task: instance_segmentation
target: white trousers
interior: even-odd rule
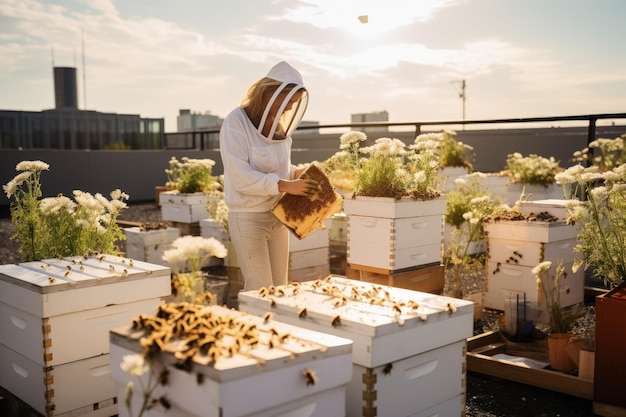
[[[289,243],[289,230],[269,212],[252,213],[248,212],[229,212],[228,219],[230,238],[235,250],[240,268],[244,278],[244,291],[254,290],[273,285],[283,285],[287,283],[288,271]]]

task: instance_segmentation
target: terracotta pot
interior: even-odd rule
[[[574,335],[567,333],[553,333],[549,335],[548,342],[548,347],[550,363],[551,368],[558,371],[572,371],[577,368],[575,364],[572,360],[567,352],[567,348],[570,339]]]

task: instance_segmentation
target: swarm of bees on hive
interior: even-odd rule
[[[255,355],[254,349],[280,349],[289,353],[293,359],[297,354],[290,345],[294,343],[318,349],[322,352],[326,351],[327,347],[294,336],[287,332],[282,332],[270,324],[272,317],[269,312],[259,321],[241,319],[246,313],[228,314],[217,314],[204,306],[182,302],[160,305],[156,315],[140,315],[133,320],[131,328],[135,331],[143,331],[143,336],[138,340],[143,349],[143,356],[148,360],[155,360],[161,352],[173,351],[176,360],[175,367],[188,372],[192,372],[194,362],[214,364],[221,359],[241,355],[256,359],[260,366],[265,362]],[[307,385],[315,384],[317,378],[314,371],[307,369],[303,374]],[[197,383],[202,384],[205,375],[197,374]]]
[[[345,306],[351,301],[359,302],[389,308],[400,326],[404,325],[404,320],[401,316],[407,314],[417,315],[420,307],[419,303],[413,300],[406,301],[394,299],[386,287],[376,285],[360,288],[356,286],[350,286],[349,295],[345,290],[346,286],[334,283],[331,275],[325,278],[313,281],[310,286],[313,292],[329,295],[329,301],[335,310]],[[301,284],[295,281],[286,285],[263,287],[257,291],[259,296],[268,300],[271,308],[276,308],[276,297],[294,296],[301,292]],[[338,314],[332,317],[331,324],[333,328],[341,325],[341,316]],[[305,320],[309,312],[306,307],[300,307],[298,311],[298,317]],[[448,301],[445,308],[450,313],[455,313],[458,308]],[[420,320],[427,320],[425,315],[419,314]]]

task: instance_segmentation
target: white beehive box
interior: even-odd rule
[[[410,199],[395,200],[391,198],[359,197],[344,200],[344,210],[348,217],[347,248],[347,264],[366,266],[387,270],[399,270],[441,261],[443,238],[443,216],[446,206],[446,196],[442,196],[437,199],[426,201],[418,201]]]
[[[327,219],[323,221],[325,229],[319,228],[311,234],[303,239],[299,239],[292,233],[289,234],[289,248],[290,252],[296,252],[327,247],[328,249],[329,243],[329,234],[332,223],[332,219]]]
[[[570,200],[560,199],[543,199],[545,200],[527,201],[520,202],[521,212],[526,216],[533,214],[537,214],[541,212],[546,212],[558,219],[561,223],[567,219],[568,205],[574,202]]]
[[[159,201],[161,208],[162,220],[167,221],[186,223],[195,223],[203,219],[211,217],[206,208],[208,196],[203,193],[180,193],[176,191],[167,191],[159,194]]]
[[[239,293],[239,309],[260,316],[271,310],[276,320],[335,335],[353,340],[353,378],[348,387],[348,416],[361,416],[363,409],[377,410],[378,415],[391,416],[413,415],[464,394],[465,366],[465,340],[473,332],[473,302],[353,280],[335,276],[330,276],[322,280],[278,287],[273,294],[264,295],[262,291],[248,291]],[[374,392],[374,397],[364,398],[363,391]]]
[[[306,267],[298,269],[289,269],[288,274],[288,282],[299,282],[308,281],[325,278],[330,275],[330,265],[327,263],[318,265]]]
[[[211,218],[200,219],[199,223],[201,232],[201,236],[207,238],[214,238],[220,241],[223,245],[227,246],[230,241],[230,236],[228,232],[217,222]]]
[[[131,227],[123,229],[126,239],[126,257],[132,259],[160,265],[167,266],[167,262],[162,259],[163,252],[171,247],[171,243],[180,236],[180,231],[178,228],[168,227],[164,229],[150,230],[143,230],[139,227]]]
[[[241,349],[233,355],[221,355],[214,363],[202,354],[193,356],[190,372],[177,368],[174,354],[185,347],[179,343],[171,343],[165,347],[165,353],[159,353],[158,363],[166,366],[169,371],[168,386],[158,386],[154,396],[165,395],[171,405],[167,412],[158,406],[146,413],[145,417],[160,416],[245,417],[260,416],[340,416],[345,414],[345,388],[352,375],[351,352],[352,342],[346,339],[285,324],[217,306],[200,309],[197,316],[212,322],[216,316],[233,321],[240,328],[257,327],[259,344],[252,346],[242,342]],[[111,353],[112,375],[117,382],[120,401],[119,417],[129,416],[128,409],[124,406],[125,388],[132,377],[122,371],[119,365],[125,355],[141,353],[143,349],[139,341],[143,332],[127,327],[111,331]],[[136,389],[133,400],[133,410],[138,410],[143,398]],[[309,384],[305,374],[306,370],[312,370],[317,378],[315,384]],[[269,346],[269,339],[276,340],[274,335],[290,335],[280,343]],[[204,376],[200,384],[198,374]]]
[[[442,235],[443,221],[441,215],[394,219],[350,215],[348,221],[347,263],[352,264],[369,266],[386,270],[398,270],[441,261],[442,251]]]
[[[0,266],[0,342],[2,346],[0,384],[43,414],[58,415],[75,410],[67,407],[85,406],[111,397],[111,381],[106,364],[109,351],[108,329],[121,325],[137,314],[154,312],[171,291],[169,268],[111,255],[84,256]],[[70,378],[53,377],[66,374],[84,375],[83,382],[76,383]],[[89,395],[75,395],[84,388],[90,388]],[[92,378],[92,384],[84,382]]]
[[[504,311],[506,300],[518,298],[522,301],[526,295],[526,301],[533,303],[543,302],[542,290],[537,285],[537,277],[531,273],[533,267],[507,264],[498,266],[497,262],[489,261],[486,265],[488,277],[487,290],[484,294],[483,303],[487,308]],[[561,307],[567,307],[583,303],[584,299],[584,268],[579,268],[574,274],[572,270],[573,262],[563,263],[567,276],[561,278],[559,285]],[[554,276],[557,262],[553,262],[549,271],[550,277]]]
[[[486,288],[483,301],[485,307],[503,311],[507,299],[523,298],[526,293],[526,301],[535,302],[541,299],[541,290],[537,288],[536,278],[532,273],[532,268],[544,261],[552,261],[551,275],[553,274],[559,261],[563,262],[568,276],[561,283],[561,305],[565,307],[584,302],[584,272],[581,267],[576,273],[571,272],[574,261],[577,231],[575,226],[560,222],[528,221],[499,221],[485,225],[488,241],[489,260],[486,265]]]

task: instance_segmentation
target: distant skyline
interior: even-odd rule
[[[0,0],[0,110],[39,111],[54,108],[53,65],[77,67],[79,109],[93,110],[165,118],[166,133],[176,131],[176,117],[181,109],[225,117],[239,102],[249,85],[282,59],[299,69],[310,92],[310,104],[304,119],[322,124],[349,123],[351,114],[388,111],[392,122],[453,120],[462,118],[461,80],[466,82],[466,119],[509,118],[626,112],[626,56],[624,52],[626,0],[299,0],[233,0],[225,1],[179,0]],[[359,16],[368,15],[368,23],[360,23]]]

